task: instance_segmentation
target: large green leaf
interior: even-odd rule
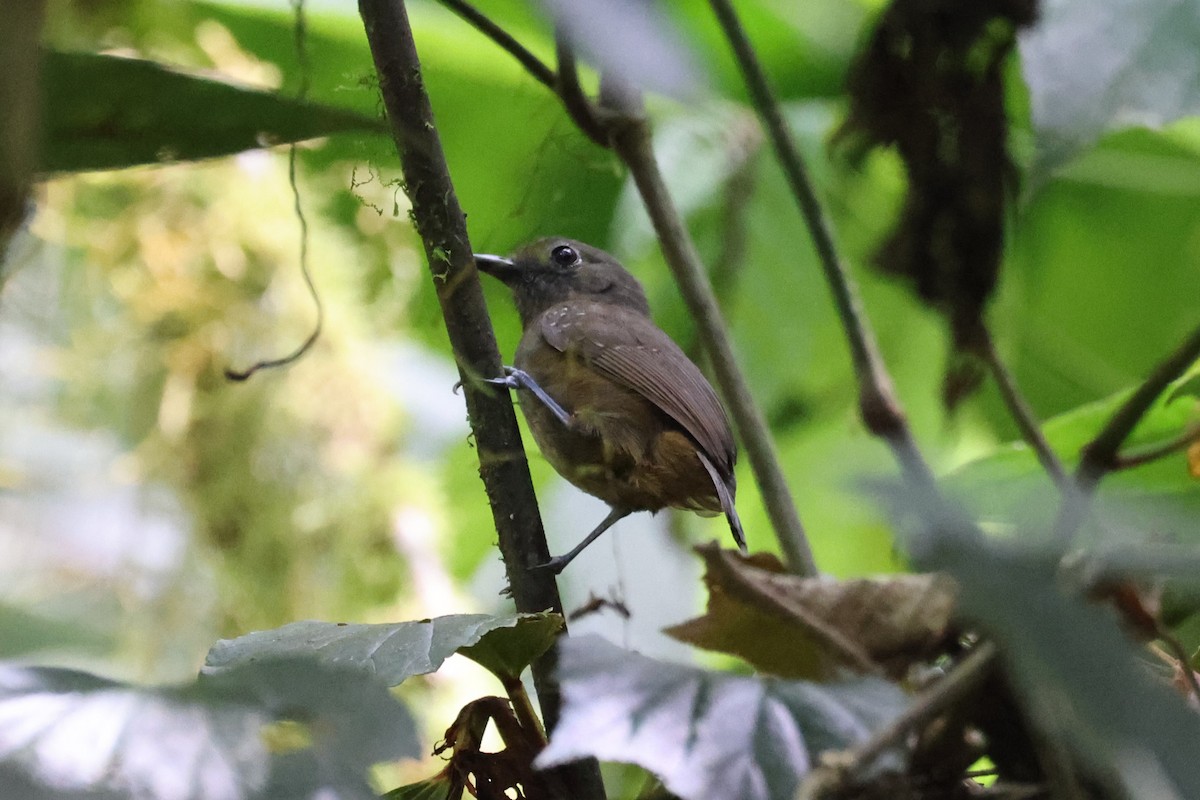
[[[256,632],[231,640],[221,640],[208,652],[206,670],[217,674],[230,668],[270,658],[315,656],[321,663],[363,670],[394,686],[413,676],[436,671],[449,656],[459,651],[505,678],[520,672],[528,663],[547,649],[562,624],[561,616],[550,614],[525,614],[500,617],[478,614],[445,616],[427,620],[380,624],[343,624],[313,621],[294,622],[274,630]]]
[[[215,157],[286,142],[298,141],[349,130],[386,130],[379,120],[353,112],[175,71],[156,62],[97,54],[47,51],[43,60],[43,137],[39,170],[46,172],[98,170]]]
[[[1183,117],[1200,114],[1200,52],[1195,45],[1200,39],[1200,4],[1170,0],[1047,0],[1042,5],[1041,20],[1034,30],[1022,37],[1020,46],[1024,75],[1029,86],[1031,109],[1040,170],[1050,170],[1065,163],[1107,131],[1132,126],[1161,126]]]
[[[846,748],[862,741],[904,709],[907,701],[903,692],[885,680],[869,679],[830,685],[741,677],[658,661],[618,648],[595,636],[569,639],[563,646],[560,673],[564,698],[563,714],[538,762],[540,766],[556,765],[587,756],[637,764],[656,774],[670,791],[683,799],[768,800],[791,797],[799,781],[825,750]]]
[[[309,661],[289,660],[254,663],[177,688],[148,688],[119,683],[73,670],[0,666],[0,796],[39,797],[16,789],[33,787],[65,800],[114,796],[136,800],[251,800],[256,798],[320,796],[345,800],[366,800],[373,797],[365,772],[374,763],[419,755],[415,726],[406,711],[380,682],[355,672],[319,666]],[[273,730],[290,729],[293,734],[289,747],[270,747]]]

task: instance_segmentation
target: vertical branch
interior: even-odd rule
[[[529,568],[550,558],[511,400],[477,380],[480,375],[500,375],[501,362],[476,271],[462,211],[453,188],[423,82],[420,64],[403,0],[360,0],[360,9],[412,207],[412,217],[422,239],[453,351],[462,377],[470,421],[480,460],[480,471],[491,507],[514,601],[519,611],[563,610],[553,575]],[[603,798],[603,787],[595,760],[567,765],[555,771],[561,789],[560,796],[572,798]],[[531,666],[546,726],[552,728],[559,714],[561,696],[554,670],[557,652],[554,648]]]

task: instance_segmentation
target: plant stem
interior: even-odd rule
[[[508,677],[502,681],[507,695],[513,708],[516,717],[531,738],[536,739],[544,746],[547,741],[546,732],[535,712],[530,698],[522,681],[517,677]]]
[[[1117,451],[1161,393],[1178,377],[1200,357],[1200,327],[1196,327],[1174,352],[1165,359],[1112,417],[1107,424],[1083,450],[1077,477],[1095,482],[1114,466]]]
[[[562,614],[562,605],[553,576],[530,568],[547,560],[549,554],[512,404],[506,395],[490,390],[478,377],[500,375],[501,361],[479,281],[461,207],[454,191],[424,85],[417,51],[403,0],[359,0],[360,9],[412,207],[412,217],[422,239],[450,341],[463,383],[469,418],[480,459],[480,473],[490,503],[511,590],[517,609],[526,612],[553,610]],[[561,796],[572,798],[604,798],[597,762],[588,760],[558,768],[553,783],[561,783]],[[562,699],[555,673],[556,647],[531,665],[546,727],[554,728]]]

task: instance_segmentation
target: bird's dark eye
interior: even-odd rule
[[[579,262],[580,256],[574,248],[566,245],[561,245],[554,248],[551,252],[551,258],[555,264],[561,267],[569,267]]]

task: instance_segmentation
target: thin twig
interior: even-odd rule
[[[1200,702],[1200,683],[1195,672],[1192,668],[1190,656],[1179,640],[1169,628],[1156,615],[1154,619],[1156,636],[1166,647],[1169,653],[1159,653],[1160,657],[1171,660],[1170,665],[1178,668],[1184,681],[1196,702]]]
[[[1057,486],[1063,487],[1067,486],[1068,477],[1063,465],[1045,437],[1035,414],[1021,392],[1014,378],[999,355],[989,332],[985,330],[982,355],[990,370],[1011,415],[1020,430],[1022,437],[1034,452],[1042,466]]]
[[[1119,453],[1115,458],[1111,469],[1115,471],[1136,468],[1184,450],[1200,440],[1200,422],[1185,430],[1176,437],[1163,443],[1145,448],[1132,453]]]
[[[438,0],[445,6],[486,36],[516,59],[534,78],[551,90],[557,92],[557,78],[553,69],[542,61],[500,26],[465,0]]]
[[[324,318],[324,305],[313,278],[309,258],[309,229],[298,185],[296,165],[297,161],[297,144],[291,144],[289,151],[289,165],[288,178],[293,196],[294,214],[300,227],[300,241],[299,264],[302,277],[315,306],[316,316],[313,326],[304,340],[288,354],[278,357],[256,361],[247,368],[239,370],[225,368],[224,373],[227,380],[238,382],[246,381],[257,372],[264,369],[274,369],[292,364],[309,352],[319,338],[323,330]]]
[[[710,264],[709,278],[723,316],[728,319],[746,261],[748,242],[748,212],[757,181],[757,156],[762,144],[760,131],[752,118],[739,118],[730,136],[728,157],[732,168],[723,188],[718,237],[719,247]],[[684,350],[693,360],[699,360],[704,355],[694,328],[686,342],[681,342]]]
[[[851,753],[845,770],[853,783],[869,770],[875,760],[914,729],[946,710],[975,689],[986,679],[996,661],[998,650],[992,641],[984,641],[975,646],[968,655],[941,680],[914,699],[905,712],[887,726],[879,730],[866,742]]]
[[[569,115],[579,129],[593,142],[605,148],[609,147],[608,132],[599,119],[596,107],[585,93],[579,80],[577,65],[571,42],[562,27],[558,26],[555,31],[556,53],[558,67],[556,89]]]
[[[1118,450],[1161,393],[1177,378],[1200,357],[1200,327],[1197,327],[1177,349],[1157,367],[1141,386],[1135,391],[1091,442],[1084,447],[1077,477],[1097,481],[1113,466]]]
[[[924,502],[939,498],[932,471],[914,441],[867,318],[862,310],[857,290],[838,253],[827,218],[804,163],[796,148],[778,102],[744,30],[729,0],[710,0],[711,5],[731,45],[751,95],[753,103],[762,120],[808,228],[846,334],[858,382],[860,413],[868,430],[888,442],[912,486],[917,489]]]
[[[549,559],[548,549],[512,403],[473,377],[501,374],[501,361],[478,277],[462,211],[452,183],[422,78],[420,62],[403,0],[360,0],[359,6],[412,207],[412,217],[424,244],[429,267],[464,388],[469,419],[479,455],[481,476],[488,496],[514,602],[519,611],[534,612],[550,609],[562,614],[562,605],[553,576],[532,567]],[[562,783],[558,796],[596,800],[605,797],[597,761],[588,759],[548,771],[553,783]],[[555,671],[558,648],[552,648],[531,666],[545,724],[552,729],[559,716],[562,695]]]
[[[291,352],[283,356],[257,361],[247,368],[240,370],[225,368],[224,373],[226,379],[236,382],[246,381],[258,371],[286,366],[298,360],[311,350],[323,331],[324,317],[324,305],[312,276],[309,255],[309,225],[303,208],[297,173],[297,145],[293,143],[289,147],[288,179],[293,198],[293,207],[300,231],[299,269],[316,309],[316,318],[313,326],[306,338]],[[310,91],[312,67],[308,49],[308,33],[305,0],[292,0],[294,19],[294,45],[299,75],[299,84],[295,99],[302,101],[306,100]]]
[[[1064,547],[1069,544],[1085,517],[1095,488],[1105,475],[1119,466],[1118,453],[1121,446],[1164,390],[1200,357],[1200,327],[1196,327],[1178,348],[1159,364],[1151,374],[1130,396],[1095,437],[1082,450],[1080,463],[1075,473],[1073,485],[1064,495],[1055,526],[1056,540]]]

